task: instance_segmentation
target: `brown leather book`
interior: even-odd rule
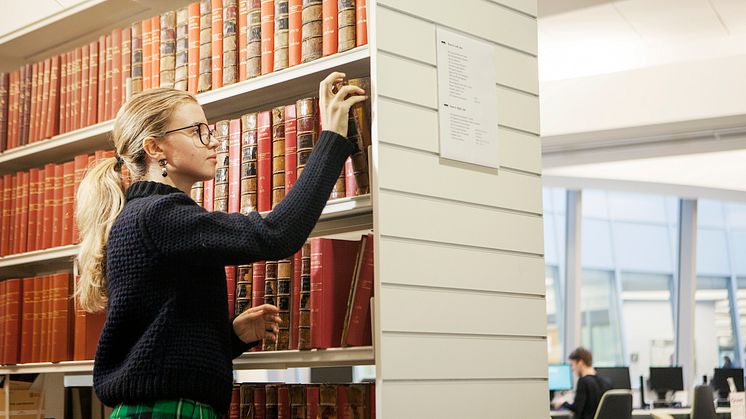
[[[323,37],[322,22],[322,0],[303,0],[301,38],[301,62],[304,63],[312,61],[322,56]]]
[[[29,172],[28,210],[27,233],[23,240],[26,240],[26,251],[32,251],[37,250],[36,245],[37,221],[40,208],[39,193],[40,186],[39,184],[40,170],[37,168],[32,168]]]
[[[371,145],[370,132],[370,100],[364,102],[355,104],[350,110],[348,125],[348,139],[356,144],[356,149],[351,157],[353,174],[357,188],[354,195],[368,194],[370,192],[369,181],[368,154],[367,156],[368,147]],[[360,87],[369,95],[370,87],[370,80],[367,78],[349,79],[349,84]]]
[[[143,91],[152,88],[151,73],[152,75],[152,50],[153,46],[152,39],[152,29],[151,18],[142,20],[141,25],[141,32],[143,49],[142,54],[143,70],[143,74],[142,78],[143,82]]]
[[[265,414],[261,417],[270,418],[278,418],[278,392],[279,384],[265,384]]]
[[[26,246],[26,241],[28,225],[29,182],[29,172],[18,172],[18,182],[17,186],[18,190],[16,214],[16,233],[15,243],[16,253],[23,253],[27,251]]]
[[[47,112],[46,135],[47,138],[57,135],[59,132],[60,100],[60,83],[61,79],[60,74],[60,66],[61,58],[59,55],[51,58],[51,68],[49,94],[49,98]]]
[[[212,21],[211,25],[212,33],[212,50],[212,88],[215,89],[222,87],[223,83],[223,0],[211,0],[211,17]]]
[[[46,249],[52,247],[53,243],[54,207],[54,193],[56,165],[51,162],[44,167],[45,175],[45,179],[43,201],[43,230],[42,249]]]
[[[2,72],[0,75],[0,152],[7,150],[8,129],[9,111],[9,106],[10,74],[6,72]]]
[[[29,220],[29,223],[34,223],[36,226],[36,230],[35,237],[33,237],[35,250],[43,250],[44,209],[44,198],[46,182],[46,170],[43,168],[39,168],[39,176],[36,203],[37,201],[38,209],[35,220]],[[30,241],[33,238],[29,237]]]
[[[174,88],[175,80],[176,56],[176,13],[173,11],[168,11],[160,15],[160,36],[159,73],[160,87]]]
[[[261,75],[261,0],[248,0],[247,37],[247,80]]]
[[[70,312],[68,304],[71,286],[70,273],[60,273],[52,276],[51,285],[49,314],[51,329],[51,356],[48,360],[52,362],[57,362],[70,360],[71,356],[68,342],[70,334],[70,325],[69,318]]]
[[[198,84],[198,92],[210,91],[212,87],[212,25],[211,0],[200,0],[200,38]]]
[[[24,67],[25,77],[24,88],[23,95],[24,93],[22,128],[21,145],[29,144],[30,127],[31,119],[31,99],[32,65],[28,64]]]
[[[102,122],[107,120],[106,111],[106,74],[106,37],[102,35],[99,39],[98,46],[98,77],[97,122]]]
[[[247,79],[247,61],[248,57],[247,53],[248,41],[248,0],[238,0],[237,42],[238,54],[238,80],[243,81]]]
[[[356,0],[356,46],[360,46],[368,44],[367,31],[367,0]]]
[[[215,135],[219,145],[216,150],[217,156],[217,162],[214,187],[214,211],[219,211],[228,212],[229,182],[229,138],[230,120],[222,120],[215,123]]]
[[[288,66],[291,67],[301,63],[301,48],[302,36],[301,32],[302,24],[302,16],[303,4],[302,0],[288,0]]]
[[[256,307],[264,304],[265,281],[266,275],[266,262],[255,262],[252,266],[252,307]],[[251,349],[252,352],[261,351],[262,346],[258,345]]]
[[[318,137],[318,125],[317,121],[318,117],[317,108],[318,110],[318,102],[317,98],[307,98],[296,101],[296,124],[297,152],[296,156],[298,166],[297,175],[299,178],[309,158]]]
[[[290,346],[291,307],[291,295],[292,279],[294,267],[292,258],[284,259],[278,261],[277,292],[277,306],[279,309],[279,315],[281,319],[276,350],[288,350]]]
[[[301,384],[301,385],[289,385],[290,416],[288,417],[295,418],[306,418],[306,393],[305,386]]]
[[[5,314],[4,318],[5,322],[4,329],[5,334],[4,361],[5,364],[18,364],[20,360],[21,328],[21,315],[23,292],[21,278],[15,278],[4,281],[6,283],[4,292],[5,304]]]
[[[31,115],[30,120],[30,124],[29,143],[37,142],[37,124],[38,120],[36,116],[36,113],[40,106],[37,101],[37,95],[40,90],[39,85],[39,63],[32,63],[31,80],[31,104],[30,111]]]
[[[268,74],[272,72],[274,68],[274,29],[275,15],[274,4],[275,0],[261,0],[261,74]]]
[[[302,246],[301,254],[300,299],[299,306],[298,339],[298,349],[303,350],[311,349],[311,257],[311,245],[309,241]]]
[[[265,266],[264,300],[264,303],[277,306],[278,267],[278,261],[266,261]],[[263,342],[263,351],[275,351],[278,343],[266,339]]]
[[[223,77],[222,81],[223,85],[227,85],[237,82],[239,77],[238,66],[238,7],[237,0],[223,0],[222,35],[222,55]]]
[[[63,183],[62,212],[62,232],[61,245],[66,245],[73,244],[74,205],[75,193],[75,163],[73,161],[63,163]]]
[[[11,235],[10,233],[12,217],[12,201],[13,189],[14,187],[12,183],[13,179],[13,175],[7,174],[2,177],[3,190],[2,193],[2,208],[0,230],[0,256],[6,256],[12,252],[10,245]]]
[[[141,92],[143,88],[143,41],[142,26],[141,22],[135,22],[130,26],[131,34],[131,94],[135,94]]]
[[[300,310],[301,278],[302,262],[302,251],[297,251],[293,257],[293,269],[291,283],[291,298],[290,319],[291,323],[290,328],[290,340],[289,349],[293,350],[298,349],[298,333]]]
[[[251,307],[252,301],[252,295],[253,273],[252,265],[239,265],[237,268],[236,287],[235,296],[235,307],[234,316],[237,316],[247,309]]]
[[[196,182],[192,187],[190,195],[193,200],[200,206],[204,205],[203,204],[203,198],[204,186],[203,182]]]
[[[160,16],[155,16],[151,18],[151,40],[152,44],[151,55],[151,84],[154,89],[160,86],[160,55],[161,33]]]
[[[272,122],[272,111],[264,111],[257,114],[257,178],[258,182],[257,187],[258,207],[258,211],[263,212],[271,210],[272,206]]]
[[[53,182],[54,186],[53,211],[52,238],[52,247],[57,247],[62,244],[63,226],[64,219],[63,216],[63,192],[64,170],[64,164],[57,164],[55,167]]]
[[[240,190],[240,212],[246,216],[253,211],[257,211],[257,140],[257,113],[244,114],[241,118],[241,126],[242,130],[241,137],[241,168],[240,177],[241,181]]]
[[[278,387],[277,403],[278,409],[278,418],[290,418],[290,403],[289,386],[284,384]]]
[[[88,155],[84,154],[75,157],[74,162],[74,184],[73,199],[74,203],[73,208],[75,207],[75,203],[77,200],[77,192],[82,181],[87,171],[88,165]],[[79,230],[74,218],[73,217],[72,243],[79,243],[80,239],[80,235]]]
[[[80,98],[78,120],[77,125],[81,128],[87,126],[88,116],[89,85],[90,74],[89,70],[90,58],[89,45],[84,45],[82,48],[82,54],[80,76]]]
[[[48,138],[47,133],[47,125],[49,106],[49,94],[52,58],[48,58],[43,62],[42,77],[42,85],[40,95],[41,95],[40,104],[40,108],[38,112],[39,117],[38,138],[40,140]],[[2,127],[0,123],[0,131]]]
[[[372,345],[371,320],[370,300],[373,295],[374,263],[373,254],[374,236],[370,234],[362,237],[360,248],[349,296],[341,343],[341,347],[354,346],[367,346]]]
[[[113,29],[111,37],[111,54],[112,58],[111,69],[111,74],[110,97],[109,119],[113,119],[121,106],[122,102],[122,95],[121,90],[123,77],[122,70],[122,29]],[[106,86],[109,86],[108,81]]]
[[[288,0],[275,0],[274,5],[275,9],[274,14],[274,50],[273,69],[276,71],[287,68],[289,63],[288,53],[289,37],[289,4]]]
[[[32,362],[32,352],[33,314],[33,293],[37,277],[31,277],[22,279],[22,285],[23,291],[21,313],[21,336],[20,363],[28,363]]]
[[[132,93],[131,81],[132,53],[132,34],[130,26],[121,29],[122,44],[121,49],[121,83],[120,87],[121,103],[124,103]]]
[[[106,45],[104,61],[105,68],[104,87],[104,120],[108,120],[112,119],[114,113],[112,108],[113,102],[113,97],[112,93],[113,85],[113,37],[110,35],[106,35]]]
[[[189,49],[189,12],[187,6],[176,11],[176,45],[174,87],[180,90],[188,90]]]
[[[273,108],[272,113],[272,208],[279,204],[285,195],[285,106]]]
[[[337,405],[337,396],[338,392],[336,384],[321,384],[319,390],[319,394],[318,417],[323,418],[338,418]]]
[[[353,48],[356,46],[356,13],[355,0],[338,0],[338,17],[337,22],[338,48],[338,52],[343,52]]]
[[[199,2],[193,2],[188,7],[188,50],[187,87],[189,92],[196,95],[198,91],[200,41],[200,6]]]

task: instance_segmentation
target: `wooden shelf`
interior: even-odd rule
[[[367,76],[370,71],[369,50],[367,46],[362,46],[346,52],[319,59],[314,61],[200,94],[197,97],[204,110],[209,121],[213,122],[222,119],[238,117],[244,113],[269,109],[273,107],[290,103],[298,98],[318,95],[318,83],[332,71],[344,71],[348,77],[358,77]],[[7,174],[35,167],[40,167],[47,163],[57,163],[72,160],[77,155],[113,147],[110,138],[113,122],[111,120],[56,136],[50,139],[12,149],[0,154],[0,175]]]
[[[300,367],[319,367],[365,365],[374,365],[374,354],[373,347],[337,348],[322,350],[299,351],[295,350],[285,351],[253,352],[245,353],[232,362],[235,369],[282,369]],[[94,363],[91,359],[87,361],[73,361],[54,363],[38,363],[4,366],[0,366],[0,374],[55,373],[92,373]]]
[[[329,201],[311,235],[315,237],[357,231],[364,231],[372,228],[372,207],[370,195],[357,196],[359,197],[343,198]],[[0,279],[20,277],[28,277],[65,270],[71,270],[73,261],[79,250],[79,245],[69,245],[60,247],[8,256],[0,258]],[[269,212],[261,213],[265,217]]]
[[[123,27],[137,21],[157,15],[165,11],[178,9],[189,4],[191,0],[163,0],[153,1],[131,0],[86,0],[41,19],[0,37],[0,71],[11,71],[23,64],[38,61],[83,45],[96,39],[102,34],[110,33],[112,29]]]

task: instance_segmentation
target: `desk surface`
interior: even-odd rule
[[[688,418],[691,412],[691,408],[659,408],[657,409],[634,409],[632,413],[633,418],[650,418],[652,412],[671,415],[677,418]],[[551,418],[557,419],[566,418],[573,418],[572,412],[565,410],[560,410],[558,411],[551,411]],[[725,408],[721,407],[716,409],[716,412],[720,418],[730,418],[730,408]]]

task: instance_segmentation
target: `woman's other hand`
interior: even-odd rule
[[[260,306],[247,309],[233,320],[233,328],[236,334],[243,342],[248,343],[254,342],[259,340],[266,339],[273,342],[277,340],[277,336],[281,320],[278,314],[279,310],[276,306],[265,304]]]

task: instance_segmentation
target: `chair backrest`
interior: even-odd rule
[[[716,419],[717,417],[713,400],[714,400],[712,388],[708,385],[697,385],[694,390],[694,395],[692,405],[691,419]]]
[[[595,419],[632,419],[632,394],[630,390],[609,390],[603,394],[595,415]]]

